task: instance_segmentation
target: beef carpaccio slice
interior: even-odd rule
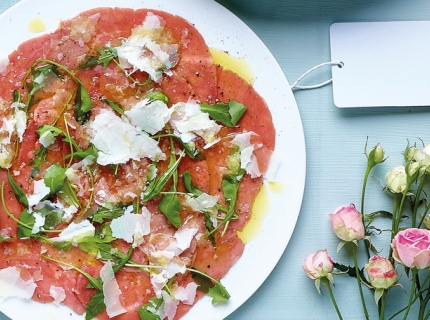
[[[97,293],[103,292],[106,306],[95,313],[98,319],[141,319],[137,309],[158,313],[162,318],[175,319],[182,317],[203,294],[190,269],[195,269],[215,279],[221,279],[243,253],[244,245],[235,232],[244,228],[251,214],[252,205],[262,183],[263,176],[238,167],[244,160],[241,147],[231,141],[242,134],[248,137],[245,141],[261,172],[266,168],[274,146],[275,132],[268,107],[251,85],[232,72],[214,64],[209,49],[202,36],[192,24],[180,17],[156,10],[116,8],[96,8],[62,22],[57,31],[25,42],[9,56],[9,65],[0,75],[0,180],[2,184],[2,205],[0,209],[0,282],[2,271],[13,267],[23,280],[33,283],[32,299],[44,303],[65,304],[79,314],[85,314]],[[111,130],[134,129],[147,130],[136,125],[126,114],[144,100],[148,103],[148,94],[159,92],[168,98],[165,109],[155,109],[154,114],[163,111],[166,117],[175,117],[178,104],[189,108],[205,104],[228,103],[232,100],[248,108],[238,123],[230,127],[219,123],[215,132],[193,129],[201,122],[192,122],[184,136],[190,138],[198,152],[196,160],[179,154],[184,147],[177,138],[168,138],[179,130],[169,120],[144,136],[153,136],[161,152],[155,155],[138,153],[118,159],[113,157],[123,149],[96,146],[96,140],[109,145],[108,140],[95,136],[94,132],[103,129],[92,124],[105,115],[124,124]],[[237,201],[229,214],[232,198],[225,199],[223,183],[226,176],[241,177],[238,172],[244,172],[236,193]],[[131,46],[124,48],[136,54],[126,62],[115,56],[106,61],[97,59],[128,42]],[[113,301],[105,297],[112,291],[104,291],[108,281],[99,277],[108,262],[115,270]],[[179,166],[151,199],[145,198],[146,193],[178,159]],[[218,204],[198,209],[189,203],[203,193]],[[144,58],[154,63],[166,62],[153,73],[132,62]],[[72,224],[76,226],[86,225],[87,233],[77,230],[75,237],[61,238],[63,230]],[[176,225],[161,208],[174,193],[179,204],[168,203],[167,207],[181,223]],[[37,130],[49,126],[59,131],[48,144]],[[76,111],[86,98],[91,98],[91,108],[82,120]],[[121,218],[132,214],[144,217],[129,228]],[[183,177],[187,173],[198,192],[194,194],[184,186]],[[75,154],[92,148],[98,149],[98,157],[79,156]],[[88,275],[103,285],[103,291],[90,285]],[[125,139],[112,141],[125,143],[132,149],[139,142]],[[49,172],[54,167],[62,173],[51,180]],[[112,261],[101,254],[102,246],[107,246]],[[25,112],[25,123],[19,122],[18,111]],[[21,193],[28,199],[28,205],[18,198]],[[99,163],[101,151],[106,155],[105,162]],[[114,102],[120,111],[111,108],[107,102]],[[54,179],[60,180],[60,187],[54,191],[52,185],[59,182]],[[135,248],[129,259],[125,258],[131,247]],[[128,263],[116,270],[121,260]],[[215,121],[206,119],[204,123],[214,125]],[[105,218],[95,219],[103,210]],[[227,222],[223,221],[230,213],[233,218]],[[151,305],[150,298],[159,299]]]

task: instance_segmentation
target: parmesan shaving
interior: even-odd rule
[[[112,265],[109,260],[100,270],[100,277],[103,283],[104,302],[106,306],[106,311],[109,317],[111,318],[116,316],[127,312],[127,310],[122,306],[120,297],[122,293],[116,280],[113,270]]]
[[[97,163],[101,165],[116,164],[125,163],[131,159],[135,160],[139,160],[146,157],[152,160],[162,158],[163,154],[156,141],[152,139],[146,134],[118,116],[112,110],[102,110],[88,126],[88,133],[91,137],[90,141],[98,150],[98,154]]]
[[[165,125],[169,120],[173,109],[169,109],[165,103],[159,100],[151,101],[151,102],[147,99],[143,99],[145,100],[140,101],[129,110],[125,111],[125,114],[132,124],[142,130],[151,134],[155,134],[159,131],[163,129]]]
[[[148,73],[151,78],[157,83],[161,82],[163,72],[167,71],[176,65],[178,61],[178,45],[158,42],[156,40],[164,29],[161,25],[161,21],[159,17],[149,12],[146,18],[142,25],[133,29],[130,37],[124,41],[121,46],[117,47],[116,49],[121,66],[126,69],[132,68],[131,74],[137,70]]]
[[[25,281],[21,278],[19,269],[16,267],[8,267],[0,270],[0,302],[8,298],[15,297],[25,299],[31,299],[37,286],[32,279]]]
[[[151,213],[144,207],[142,207],[142,214],[137,214],[127,213],[118,218],[112,220],[110,227],[112,231],[112,235],[117,238],[122,239],[129,243],[133,243],[135,247],[140,245],[143,241],[143,236],[150,234],[150,225]]]
[[[83,238],[88,237],[93,237],[95,233],[95,227],[88,220],[84,220],[79,223],[75,223],[73,222],[68,225],[57,237],[51,238],[51,241],[58,242],[68,242],[79,243]]]
[[[217,134],[221,128],[215,121],[210,119],[208,113],[202,112],[199,105],[192,101],[186,102],[188,103],[180,102],[176,103],[173,107],[174,111],[169,122],[172,126],[176,135],[180,136],[183,142],[187,143],[195,139],[197,135],[203,138],[207,144],[211,145],[219,141]]]
[[[37,204],[50,193],[50,188],[46,186],[46,185],[43,179],[39,180],[34,180],[33,185],[34,187],[33,194],[27,196],[28,200],[29,208],[30,208]]]
[[[63,301],[65,300],[66,296],[65,291],[62,287],[58,287],[51,285],[50,289],[49,290],[50,296],[54,299],[53,303],[56,305],[58,305]]]

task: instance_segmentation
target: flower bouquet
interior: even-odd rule
[[[359,210],[353,205],[339,207],[329,216],[333,231],[340,240],[337,251],[346,249],[351,256],[352,267],[334,262],[326,250],[319,250],[311,254],[304,260],[303,269],[310,278],[315,280],[316,289],[321,293],[321,283],[326,287],[339,318],[343,320],[342,313],[337,304],[333,290],[334,276],[349,275],[356,280],[365,320],[371,318],[366,305],[363,290],[372,290],[379,315],[371,317],[381,319],[408,318],[412,305],[417,311],[417,319],[430,319],[430,274],[428,270],[430,266],[430,218],[428,214],[430,203],[427,199],[426,187],[430,179],[430,144],[421,149],[415,146],[408,146],[404,152],[404,165],[398,166],[385,173],[385,183],[382,188],[393,200],[392,211],[381,210],[365,214],[364,207],[368,179],[373,168],[386,160],[383,148],[377,145],[368,152],[365,147],[367,166],[364,176]],[[390,301],[387,297],[395,286],[409,292],[402,306],[397,301],[398,309],[394,314],[386,315],[386,304]],[[390,230],[383,230],[374,225],[379,217],[391,219],[391,226]],[[389,239],[386,248],[377,248],[373,245],[375,238],[383,234]],[[366,264],[360,267],[357,257],[358,254],[365,254],[368,260]],[[406,277],[410,285],[407,289],[399,283],[400,273]],[[381,252],[387,253],[384,257]]]

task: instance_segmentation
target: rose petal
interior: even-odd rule
[[[429,267],[430,265],[430,250],[424,250],[415,255],[414,259],[414,263],[417,268],[420,269],[424,269]]]

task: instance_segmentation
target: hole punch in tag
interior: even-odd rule
[[[334,104],[340,108],[364,107],[405,106],[430,106],[430,21],[404,21],[400,22],[368,22],[334,23],[330,28],[331,61],[342,61],[343,68],[332,68]]]

